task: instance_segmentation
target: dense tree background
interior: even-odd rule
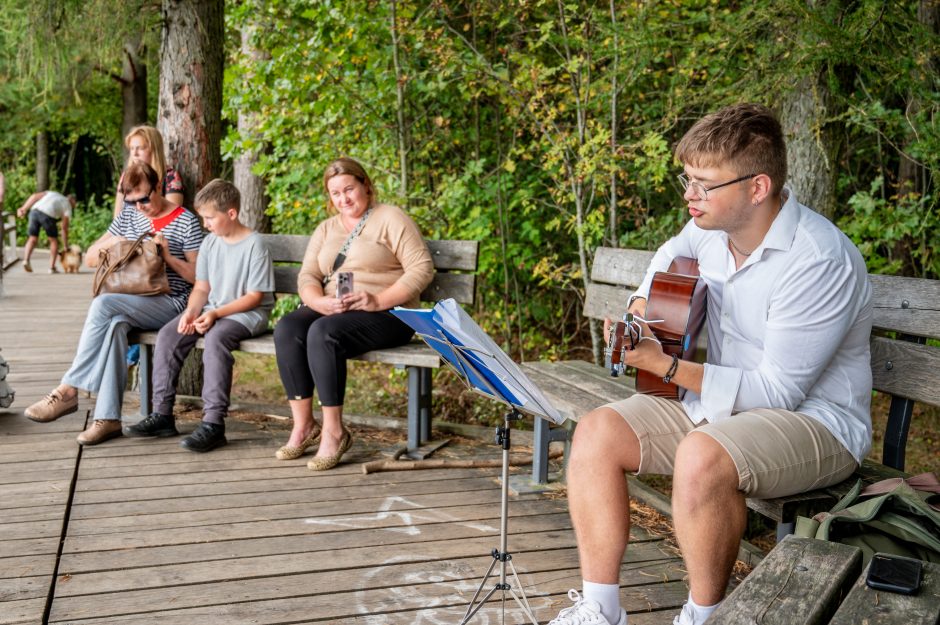
[[[223,107],[222,174],[250,181],[254,206],[267,206],[264,216],[253,211],[252,222],[284,233],[307,233],[326,215],[320,177],[326,163],[342,153],[362,160],[375,177],[384,198],[406,207],[430,237],[479,239],[482,247],[477,319],[519,357],[562,356],[590,358],[598,336],[580,320],[580,299],[596,245],[655,247],[685,221],[671,148],[696,118],[725,104],[746,100],[764,102],[780,112],[791,144],[791,180],[799,197],[836,221],[861,247],[872,271],[940,278],[937,183],[940,170],[938,1],[760,0],[585,1],[225,0],[226,35],[217,42],[226,55]],[[79,193],[88,213],[109,200],[121,162],[122,84],[129,45],[146,70],[148,120],[154,122],[162,20],[159,2],[13,0],[0,19],[0,164],[8,179],[8,208],[35,187],[38,137],[47,132],[51,186]]]

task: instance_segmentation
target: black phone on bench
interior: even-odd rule
[[[910,595],[916,593],[921,583],[922,577],[922,562],[916,559],[884,553],[876,553],[872,559],[867,573],[866,583],[869,587],[874,589]]]

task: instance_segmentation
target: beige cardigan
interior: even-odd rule
[[[373,209],[360,234],[353,240],[344,263],[337,271],[353,272],[354,290],[377,294],[397,283],[407,288],[412,296],[405,306],[418,307],[420,294],[431,282],[434,272],[431,256],[417,226],[412,219],[398,207],[379,203]],[[298,278],[298,292],[311,283],[323,284],[323,278],[329,274],[337,255],[349,233],[343,224],[340,215],[334,215],[319,224],[310,239]],[[325,295],[334,296],[336,291],[336,275],[323,287]]]

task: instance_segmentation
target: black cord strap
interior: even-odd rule
[[[676,375],[679,361],[679,357],[675,354],[672,355],[673,360],[671,365],[667,372],[663,378],[663,382],[667,384],[671,382],[672,378]]]

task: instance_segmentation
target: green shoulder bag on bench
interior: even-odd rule
[[[940,497],[940,483],[933,473],[926,473],[906,479],[896,478],[881,481],[864,488],[861,480],[828,512],[819,513],[812,518],[797,517],[795,535],[814,538],[856,546],[862,550],[865,566],[875,552],[890,553],[915,558],[929,562],[940,563]]]

